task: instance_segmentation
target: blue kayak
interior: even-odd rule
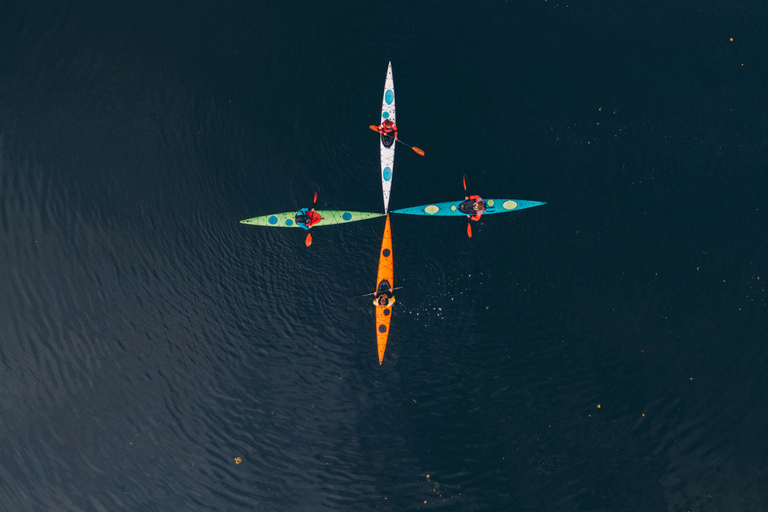
[[[465,212],[461,211],[460,205],[466,201],[454,201],[450,202],[437,203],[395,210],[390,211],[394,213],[413,215],[438,216],[466,216]],[[510,199],[487,199],[484,215],[511,212],[546,204],[545,202]]]

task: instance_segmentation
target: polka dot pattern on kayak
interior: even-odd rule
[[[352,216],[351,213],[348,212],[344,212],[342,216],[343,220],[347,221],[351,220]]]
[[[277,223],[277,217],[273,215],[274,216],[270,216],[268,220],[269,224],[271,224],[273,225]]]
[[[392,177],[392,171],[389,167],[385,167],[382,173],[382,176],[385,181],[390,181]]]
[[[291,226],[293,225],[293,221],[289,219],[286,219],[285,224],[287,226]]]
[[[379,332],[383,333],[387,332],[387,327],[384,325],[380,325],[378,329],[379,331]]]
[[[384,257],[389,257],[391,253],[389,249],[384,249],[382,253]]]
[[[389,316],[391,313],[392,312],[388,309],[387,309],[382,313],[386,316]]]
[[[382,113],[382,118],[387,119],[389,118],[389,113],[385,111],[385,112]]]

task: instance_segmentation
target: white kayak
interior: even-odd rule
[[[385,213],[387,213],[392,183],[394,165],[395,145],[394,135],[388,136],[380,135],[380,154],[382,186]],[[387,119],[396,124],[394,84],[391,62],[389,62],[385,83],[380,124]]]

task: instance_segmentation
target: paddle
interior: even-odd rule
[[[371,292],[373,293],[369,293],[355,296],[352,298],[357,298],[364,297],[368,296],[375,295],[380,292]],[[401,287],[396,287],[391,290],[392,291],[397,290],[403,288],[403,286],[399,286]]]
[[[308,247],[311,246],[312,242],[312,238],[311,233],[308,233],[305,241],[305,245]],[[317,198],[317,191],[315,191],[314,195],[313,204],[313,208],[314,208]]]
[[[415,152],[421,156],[425,156],[425,152],[419,148],[417,147],[412,147],[397,138],[396,141],[407,146]],[[375,125],[370,125],[369,128],[374,131],[378,133],[378,129]]]
[[[472,236],[472,233],[470,221],[468,219],[467,229],[467,233],[469,238],[473,237]],[[464,174],[463,179],[463,184],[465,193],[465,197],[467,197],[466,194],[467,190],[466,183],[466,177]]]

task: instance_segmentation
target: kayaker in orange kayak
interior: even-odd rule
[[[310,209],[303,208],[298,211],[296,215],[295,220],[298,226],[308,231],[313,225],[318,223],[321,219],[320,214],[316,213],[314,207]]]
[[[379,291],[374,300],[373,303],[376,306],[390,306],[395,303],[395,298],[393,295],[393,288],[385,288]]]
[[[478,221],[484,212],[485,212],[486,204],[482,198],[478,195],[471,195],[469,196],[465,196],[465,202],[461,203],[459,206],[460,211],[467,214],[467,217],[474,221]]]
[[[397,128],[395,124],[387,118],[380,126],[379,124],[378,130],[380,134],[389,136],[394,131],[394,136],[397,141]]]

